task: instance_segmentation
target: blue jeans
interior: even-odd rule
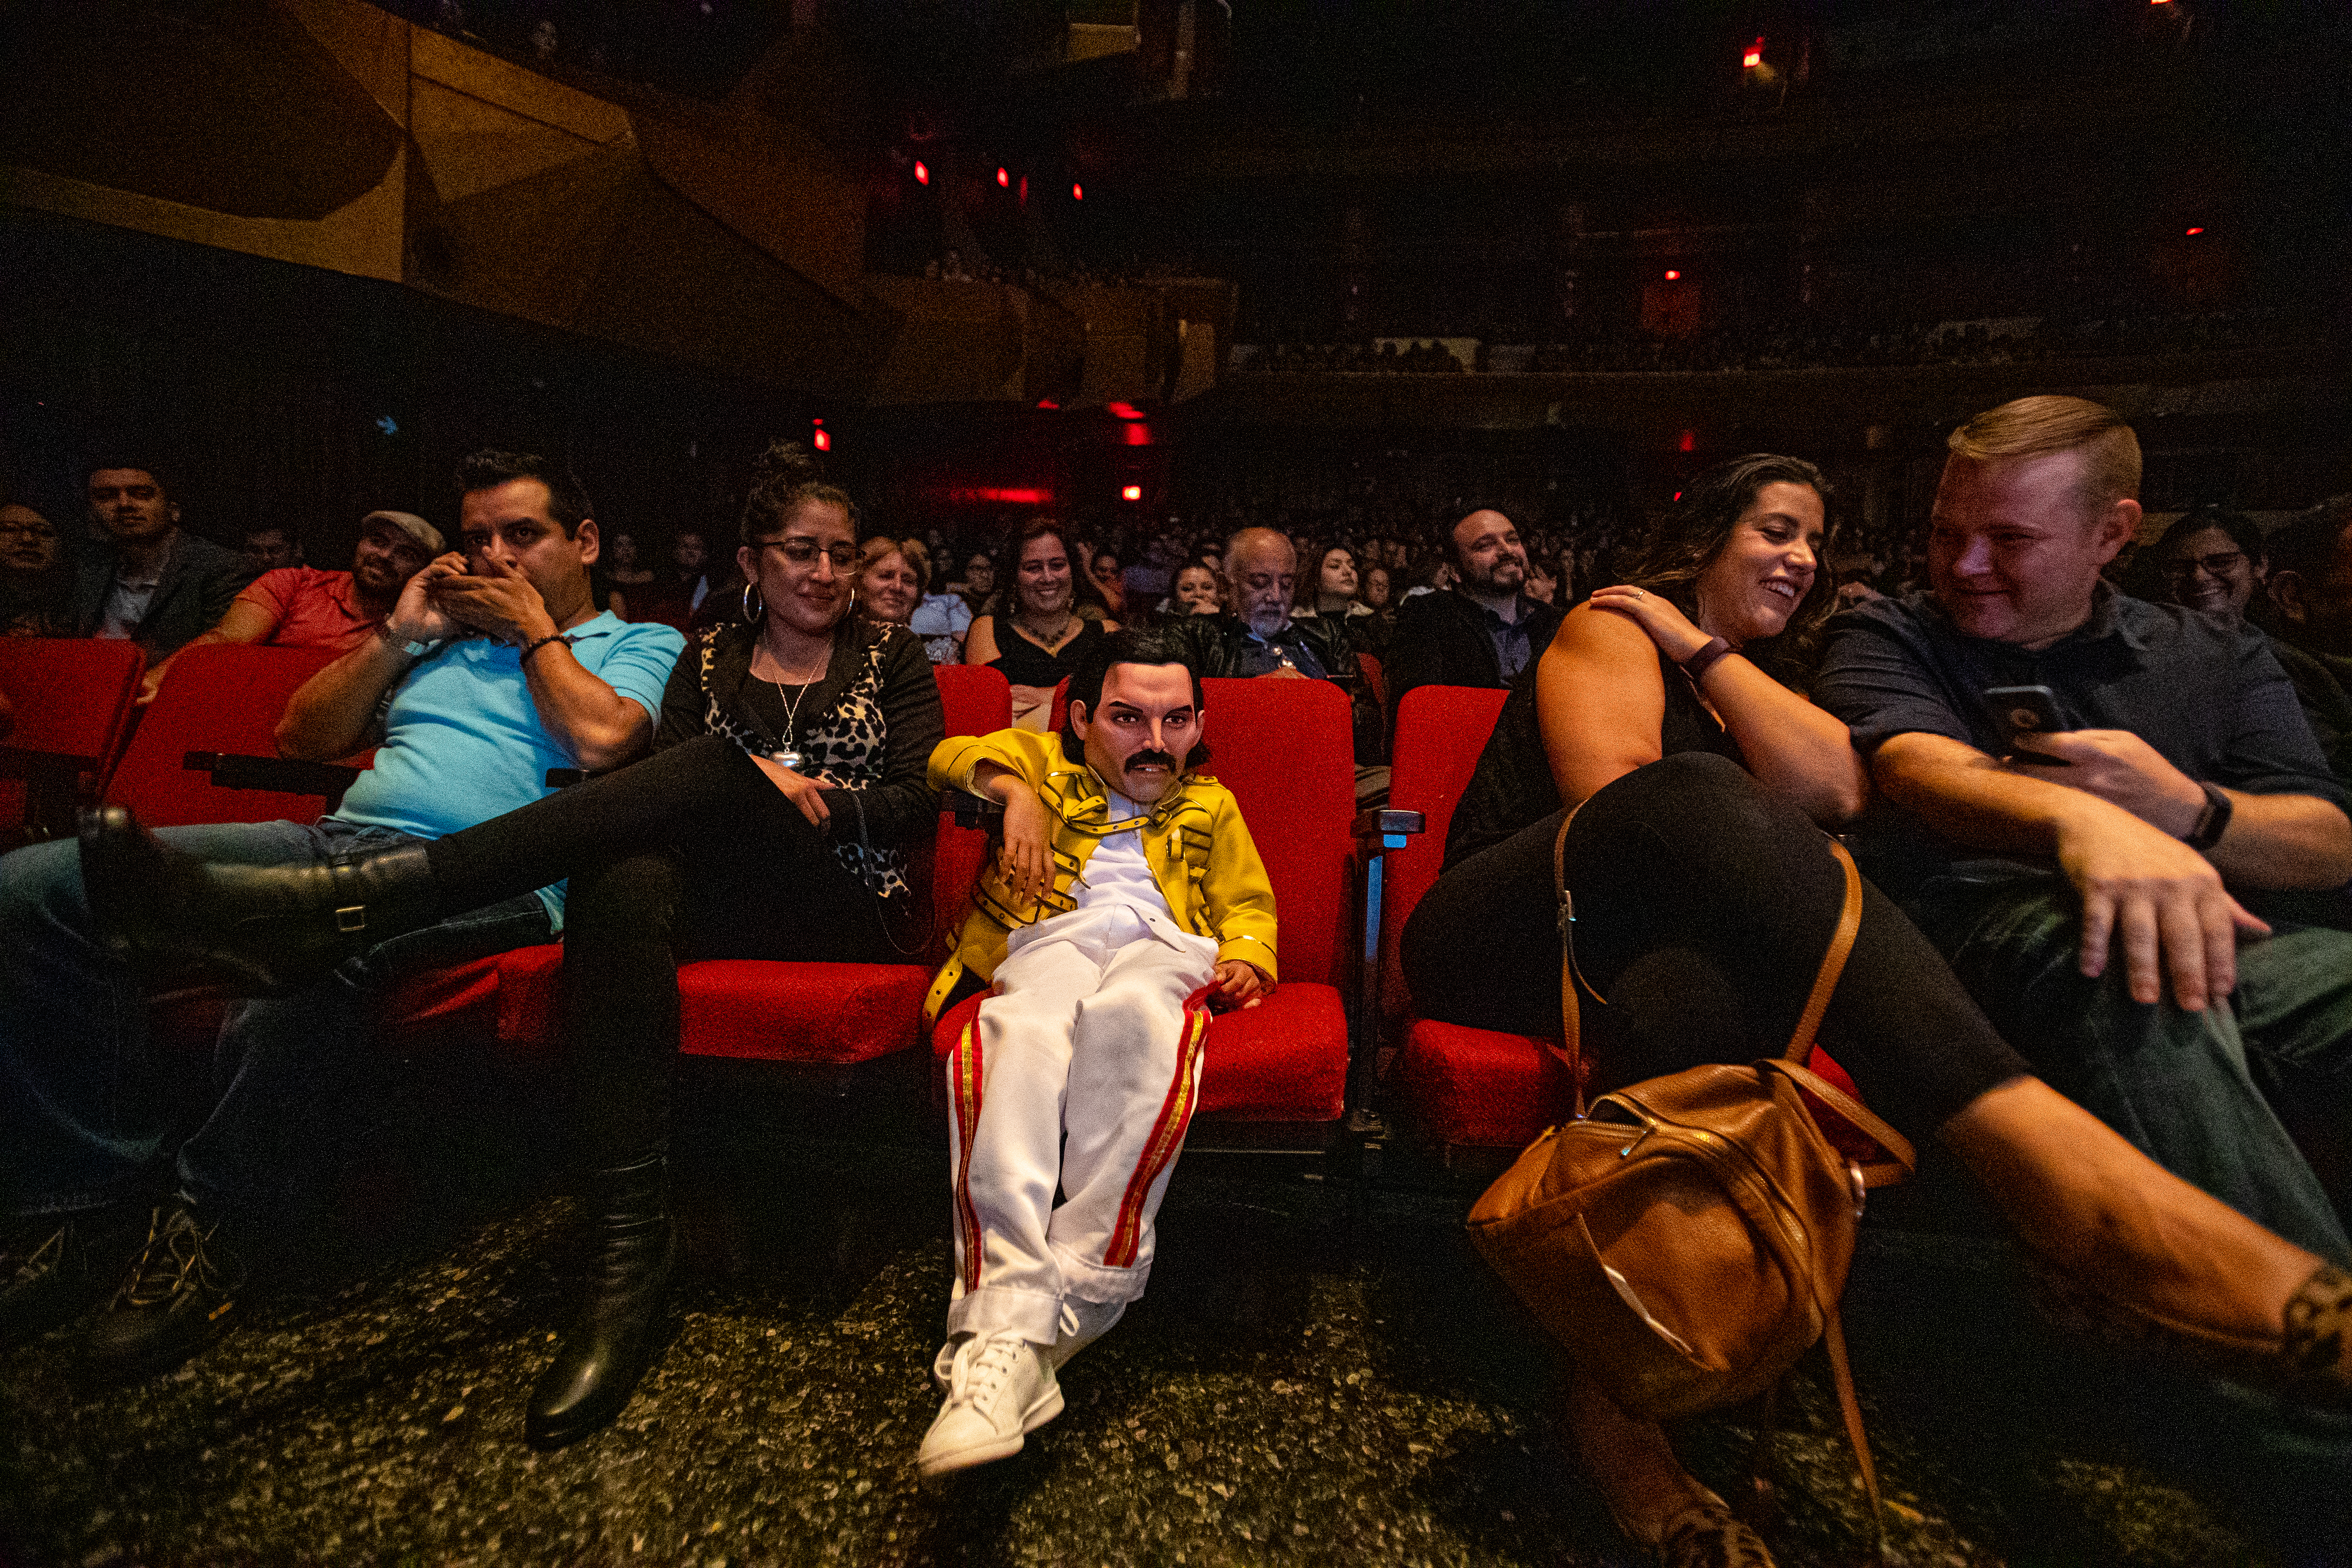
[[[2053,1086],[2084,1105],[2158,1163],[2294,1243],[2336,1262],[2352,1258],[2352,1242],[2317,1179],[2264,1097],[2260,1084],[2299,1084],[2338,1103],[2352,1078],[2352,931],[2277,924],[2273,937],[2239,947],[2239,986],[2227,1004],[2185,1013],[2168,999],[2150,1005],[2129,998],[2119,955],[2097,981],[2079,973],[2080,901],[2062,874],[2021,866],[1983,862],[1929,880],[1905,906],[2003,1034]]]
[[[75,840],[31,846],[0,858],[0,1213],[17,1217],[68,1213],[141,1194],[151,1181],[174,1120],[149,1028],[144,988],[92,935]],[[373,994],[401,975],[552,940],[545,906],[530,893],[384,942],[296,995],[233,1005],[215,1048],[215,1106],[177,1152],[177,1178],[184,1194],[245,1226],[276,1226],[295,1218],[320,1192],[353,1122],[344,1094],[352,1066],[370,1041]],[[312,827],[282,822],[160,828],[158,837],[205,858],[260,866],[341,858],[422,841],[396,831],[324,821]]]

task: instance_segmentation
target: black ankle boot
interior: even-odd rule
[[[666,1156],[657,1155],[630,1165],[593,1173],[591,1185],[596,1255],[582,1313],[563,1336],[553,1363],[540,1378],[530,1399],[525,1429],[530,1442],[541,1447],[562,1447],[606,1425],[623,1410],[649,1361],[659,1329],[665,1289],[674,1258],[675,1241],[667,1202]]]
[[[439,919],[434,879],[425,847],[411,846],[359,857],[347,864],[240,865],[205,861],[157,840],[119,805],[84,811],[80,829],[80,858],[85,891],[98,936],[142,974],[195,974],[243,995],[274,995],[299,990],[370,947]]]

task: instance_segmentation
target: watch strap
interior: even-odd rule
[[[2219,843],[2227,829],[2235,805],[2226,792],[2219,785],[2210,782],[2200,782],[2200,786],[2207,798],[2207,804],[2194,826],[2183,840],[2189,847],[2200,852],[2208,851]]]

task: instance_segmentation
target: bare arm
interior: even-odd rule
[[[1843,722],[1782,684],[1736,651],[1717,659],[1700,674],[1699,690],[1739,748],[1749,770],[1765,787],[1790,801],[1818,824],[1832,827],[1857,817],[1868,801],[1868,773]],[[1595,592],[1590,602],[1594,607],[1635,622],[1671,661],[1683,665],[1712,639],[1662,595],[1612,586]]]
[[[2232,808],[2224,835],[2204,854],[2224,879],[2239,887],[2327,890],[2352,880],[2352,820],[2328,801],[2301,794],[2254,794],[2225,789]],[[2209,805],[2202,787],[2141,738],[2126,731],[2085,730],[2031,737],[2032,751],[2021,750],[2011,771],[2097,795],[2177,839],[2192,833]],[[2067,766],[2037,765],[2029,760],[2035,751],[2059,757]]]
[[[2130,994],[2143,1005],[2161,1000],[2165,973],[2170,973],[2174,1000],[2186,1010],[2196,1011],[2235,988],[2235,935],[2268,932],[2226,892],[2219,871],[2200,854],[2121,806],[2088,792],[2005,767],[1983,752],[1949,738],[1915,731],[1896,735],[1882,744],[1872,763],[1875,782],[1887,797],[1947,837],[1995,853],[2053,858],[2084,900],[2079,967],[2086,976],[2105,973],[2112,946],[2121,944]]]
[[[1661,758],[1665,694],[1652,642],[1638,625],[1587,605],[1572,610],[1539,661],[1536,695],[1539,732],[1562,803],[1575,805],[1616,779]]]
[[[1002,655],[994,633],[994,616],[982,616],[974,619],[968,629],[964,645],[964,661],[971,665],[983,666],[994,663]]]
[[[651,714],[585,668],[564,643],[548,641],[524,661],[523,671],[537,716],[551,739],[584,770],[596,773],[617,766],[645,751],[654,731]],[[487,575],[447,574],[426,585],[435,605],[452,619],[524,649],[561,631],[537,591],[518,569],[503,561],[489,558]],[[572,624],[593,616],[593,607]]]

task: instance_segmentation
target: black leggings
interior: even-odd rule
[[[1780,1053],[1794,1029],[1843,905],[1843,874],[1818,827],[1726,758],[1691,751],[1647,765],[1596,792],[1577,814],[1564,854],[1579,971],[1608,1005],[1583,1008],[1584,1038],[1601,1087],[1628,1083],[1710,1061],[1738,1062]],[[1862,928],[1822,1026],[1822,1041],[1888,1123],[1916,1141],[1985,1091],[2032,1069],[1993,1029],[1937,952],[1891,902],[1865,881]],[[1450,868],[1419,903],[1404,930],[1401,954],[1417,1011],[1432,1019],[1517,1033],[1556,1036],[1561,1025],[1552,851],[1561,812]]]
[[[725,737],[709,734],[427,846],[444,914],[467,910],[567,879],[562,989],[567,1049],[578,1098],[583,1155],[593,1164],[617,1164],[666,1147],[679,1017],[677,963],[719,958],[864,963],[904,961],[884,923],[889,910],[835,859],[828,836],[814,827],[748,756]],[[835,796],[837,829],[848,804]]]

